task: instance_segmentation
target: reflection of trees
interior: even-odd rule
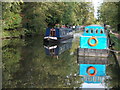
[[[20,67],[19,62],[20,58],[21,59],[20,55],[21,55],[20,51],[21,53],[21,47],[19,47],[23,45],[23,41],[18,39],[13,39],[15,40],[4,40],[3,42],[2,53],[3,55],[2,56],[3,60],[2,58],[3,64],[3,76],[2,74],[3,78],[3,82],[1,83],[3,83],[3,87],[9,87],[11,84],[14,88],[15,84],[15,82],[12,82],[13,76],[14,73],[15,75],[15,72],[19,70]]]
[[[66,75],[65,82],[65,83],[67,86],[68,87],[74,88],[81,87],[82,81],[81,82],[81,77],[76,74],[71,74],[67,76]]]
[[[73,74],[77,72],[77,66],[75,63],[77,59],[76,60],[76,56],[71,56],[69,50],[66,51],[59,56],[59,59],[53,58],[48,57],[50,56],[45,55],[44,49],[42,44],[42,38],[40,37],[35,37],[31,39],[30,38],[25,40],[24,43],[25,46],[21,48],[23,49],[19,51],[17,51],[18,47],[14,48],[14,49],[18,52],[13,54],[9,53],[13,59],[14,58],[15,58],[15,54],[19,56],[16,60],[17,60],[16,63],[9,62],[13,64],[9,64],[8,61],[4,62],[6,66],[4,67],[10,72],[3,72],[4,75],[7,75],[4,79],[3,87],[7,87],[16,88],[14,87],[21,88],[57,88],[68,87],[72,87],[76,84],[71,84],[70,86],[65,84],[66,81],[65,80],[66,76],[71,74],[71,73]],[[73,77],[71,77],[71,79],[73,82],[75,78]],[[14,68],[8,68],[8,66],[13,67],[14,65]],[[7,77],[8,75],[9,73],[11,77]],[[11,70],[15,71],[13,72],[9,71]],[[6,57],[7,58],[8,58],[7,54]],[[10,81],[10,82],[7,81],[11,80]],[[16,67],[19,66],[18,68]],[[7,46],[6,48],[8,48]],[[20,58],[20,62],[19,60]],[[15,61],[14,59],[13,61]],[[11,50],[11,47],[10,48]]]
[[[120,74],[120,72],[119,74],[120,69],[117,59],[114,53],[111,54],[111,59],[115,60],[114,61],[114,65],[113,63],[108,65],[107,68],[107,73],[110,77],[107,81],[106,79],[106,83],[108,83],[108,86],[113,88],[117,88],[120,87],[120,77],[119,79]],[[111,61],[111,60],[110,59],[110,61]],[[113,62],[113,61],[112,60],[112,62]]]

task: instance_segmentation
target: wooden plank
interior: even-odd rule
[[[90,57],[82,56],[78,56],[77,58],[77,62],[80,64],[108,64],[108,58],[100,57]]]
[[[106,49],[91,49],[83,48],[79,48],[78,51],[78,55],[83,56],[95,56],[104,57],[108,57],[109,51]]]

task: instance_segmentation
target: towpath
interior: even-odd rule
[[[120,34],[116,33],[115,33],[110,30],[110,33],[113,34],[120,40]]]
[[[110,30],[110,33],[113,34],[120,40],[120,34],[116,33],[115,33]],[[118,61],[120,67],[120,54],[116,53],[116,57]]]

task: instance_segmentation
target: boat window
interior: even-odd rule
[[[55,36],[55,29],[51,29],[50,32],[50,36]]]
[[[93,33],[93,29],[91,29],[91,33]]]
[[[98,33],[98,29],[96,29],[96,33]]]
[[[86,33],[88,33],[88,29],[86,29]]]
[[[103,34],[103,30],[101,28],[100,33]]]

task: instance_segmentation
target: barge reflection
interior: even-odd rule
[[[109,64],[108,59],[107,57],[103,57],[97,56],[93,57],[84,55],[80,55],[80,53],[79,53],[80,51],[78,51],[77,58],[77,62],[79,65],[79,74],[78,72],[79,76],[83,77],[81,79],[83,83],[81,88],[106,88],[105,83],[105,79],[109,77],[109,76],[106,75],[106,66]]]
[[[46,55],[47,55],[58,58],[58,56],[67,50],[69,50],[72,46],[72,39],[67,39],[69,40],[62,41],[59,43],[45,43],[44,46]]]

